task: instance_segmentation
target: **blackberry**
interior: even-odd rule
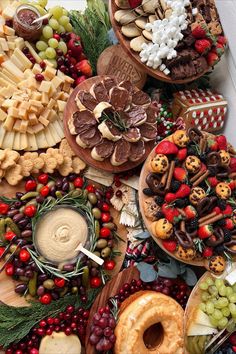
[[[221,210],[225,210],[227,205],[227,202],[226,201],[222,199],[218,199],[217,201],[217,205]]]
[[[161,196],[157,196],[155,197],[155,201],[158,205],[162,205],[164,202],[164,198]]]
[[[207,161],[207,155],[208,154],[204,153],[200,155],[200,158],[203,163],[206,163]]]
[[[217,224],[219,226],[224,227],[225,225],[225,221],[226,220],[222,219],[218,221]]]
[[[194,230],[198,229],[198,223],[199,225],[198,220],[199,219],[195,218],[191,220],[190,219],[189,226],[191,229],[191,230],[195,231]]]
[[[178,180],[173,180],[171,184],[171,185],[170,189],[171,187],[171,192],[176,193],[179,189],[181,185],[181,182],[177,181]]]
[[[149,188],[145,188],[144,187],[143,192],[146,196],[153,196],[154,195],[153,191]]]
[[[184,208],[186,206],[185,203],[184,199],[177,199],[174,203],[175,207],[180,208]]]
[[[214,249],[214,252],[217,254],[223,254],[223,253],[225,249],[225,248],[223,244],[219,244],[221,245],[217,245]]]
[[[231,241],[232,237],[231,231],[227,229],[224,229],[224,242],[226,243]]]
[[[157,220],[158,219],[164,218],[164,214],[160,211],[158,211],[155,216],[156,216]]]
[[[198,155],[197,151],[195,147],[190,145],[190,146],[187,147],[187,152],[188,154],[186,155]]]
[[[187,198],[185,198],[181,200],[185,201],[184,202],[184,207],[185,207],[189,205],[189,199]]]

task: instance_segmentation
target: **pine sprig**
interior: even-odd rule
[[[91,64],[93,70],[93,74],[96,75],[96,69],[97,61],[100,55],[110,44],[108,33],[110,26],[109,19],[107,11],[103,11],[99,10],[99,6],[95,6],[98,0],[94,1],[89,1],[90,6],[86,8],[85,12],[83,13],[73,10],[70,13],[70,19],[75,32],[80,36],[82,41],[85,54],[89,60]]]
[[[68,305],[72,305],[76,307],[76,308],[81,306],[86,309],[89,309],[97,296],[98,290],[94,289],[89,291],[88,296],[88,302],[84,305],[81,301],[77,295],[69,295],[55,301],[48,305],[44,305],[38,302],[31,302],[31,306],[19,307],[9,306],[5,304],[0,305],[0,344],[5,348],[9,347],[12,343],[16,343],[23,339],[38,322],[42,319],[48,317],[54,317],[60,312],[65,310]]]

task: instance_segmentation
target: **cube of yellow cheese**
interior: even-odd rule
[[[55,100],[51,98],[47,106],[48,109],[51,109],[55,106],[56,102]]]
[[[7,130],[8,131],[12,131],[14,123],[15,123],[15,118],[9,115],[8,115],[3,125],[3,128]]]
[[[14,107],[10,107],[8,110],[8,115],[13,116],[11,117],[19,118],[19,109]]]
[[[28,118],[28,113],[26,109],[19,109],[19,118],[24,119],[22,120],[27,120]]]
[[[9,47],[7,42],[5,38],[0,38],[0,43],[1,47],[4,52],[8,52],[9,51]]]
[[[30,103],[26,101],[24,101],[20,103],[18,108],[21,109],[23,109],[28,110],[30,107]]]
[[[9,36],[14,36],[15,34],[15,30],[13,28],[9,27],[6,25],[4,25],[3,28],[4,29],[4,33]]]
[[[51,82],[47,81],[42,81],[40,87],[39,86],[39,91],[42,92],[49,93],[49,92],[51,89]]]
[[[36,106],[37,107],[41,107],[42,105],[42,103],[41,102],[36,100],[30,99],[29,101],[30,105]]]
[[[64,110],[66,106],[66,102],[61,100],[58,100],[57,103],[58,109],[60,112],[64,112]]]
[[[65,82],[63,85],[63,89],[62,87],[63,91],[64,91],[68,93],[69,93],[71,85],[69,84],[71,83]]]
[[[34,75],[39,74],[42,72],[42,69],[38,63],[37,63],[33,66],[32,71]]]
[[[22,120],[19,119],[15,120],[15,122],[13,128],[14,131],[20,131],[21,121]]]
[[[51,67],[47,66],[44,72],[44,74],[43,74],[46,80],[51,80],[55,77],[56,73],[56,69],[55,69]]]
[[[14,50],[15,48],[16,47],[14,42],[10,41],[8,41],[8,46],[10,50]],[[11,58],[12,60],[12,57]]]
[[[32,94],[31,98],[34,100],[41,101],[42,97],[42,94],[39,92],[32,92]]]
[[[24,39],[20,37],[17,37],[17,39],[15,41],[16,48],[20,49],[21,51],[24,47]]]
[[[30,113],[28,114],[29,124],[30,126],[38,124],[38,119],[35,113]]]
[[[16,100],[11,99],[7,99],[2,103],[2,107],[4,108],[17,107],[18,103]]]
[[[58,116],[55,110],[51,110],[49,115],[48,118],[49,121],[52,122],[56,120]]]
[[[0,108],[0,121],[4,121],[7,117],[7,113]]]
[[[55,88],[57,89],[63,82],[63,80],[57,76],[56,76],[51,80],[53,81],[51,81]]]
[[[46,92],[42,92],[42,97],[41,102],[45,105],[47,105],[49,101],[49,98],[47,93]]]
[[[26,133],[28,125],[28,121],[26,120],[23,120],[21,121],[20,130],[21,133]]]
[[[37,120],[45,126],[48,126],[49,122],[46,118],[41,115],[40,115],[39,119]]]

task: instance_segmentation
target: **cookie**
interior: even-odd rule
[[[5,178],[8,183],[9,184],[13,186],[17,185],[23,178],[22,174],[21,173],[21,166],[17,164],[16,165],[9,168],[5,173]]]
[[[148,22],[146,17],[140,17],[135,20],[135,24],[139,29],[144,30],[147,23]]]
[[[194,259],[196,256],[196,250],[192,248],[184,248],[180,245],[179,245],[177,250],[176,255],[181,259],[185,261],[189,261]]]
[[[185,166],[189,173],[194,174],[195,174],[199,171],[201,167],[201,163],[200,159],[197,156],[191,155],[187,157],[185,161]]]
[[[163,154],[157,154],[151,159],[150,164],[151,170],[154,172],[162,174],[166,172],[168,170],[169,166],[169,162],[167,156],[166,156]]]
[[[17,162],[21,167],[21,175],[22,173],[23,177],[27,177],[30,176],[31,173],[33,169],[34,165],[32,160],[30,159],[25,159],[24,156],[21,156]]]
[[[73,173],[72,163],[72,159],[69,157],[65,157],[64,160],[63,164],[61,164],[58,168],[59,173],[63,176],[68,176],[72,171]]]
[[[227,151],[223,150],[220,150],[219,153],[221,162],[221,166],[228,167],[230,163],[231,156],[230,155]]]
[[[6,155],[6,150],[0,150],[0,162],[4,160]]]
[[[221,182],[217,184],[215,190],[218,197],[225,200],[229,198],[230,198],[231,194],[231,189],[227,183]]]
[[[223,257],[219,255],[214,255],[216,256],[211,257],[209,263],[209,270],[214,273],[214,274],[219,275],[224,272],[226,266],[226,262],[224,258]]]
[[[53,173],[57,166],[57,161],[54,157],[50,157],[52,156],[45,154],[47,153],[43,153],[39,156],[44,160],[44,164],[43,171],[45,173]]]
[[[131,23],[136,20],[137,15],[129,10],[119,10],[115,12],[114,16],[115,20],[121,24],[121,25],[125,25],[129,23]]]
[[[19,156],[20,156],[19,153],[13,150],[11,150],[7,148],[6,150],[5,148],[5,157],[2,161],[1,164],[1,168],[5,170],[15,165],[17,160],[18,160]]]
[[[131,24],[124,25],[121,27],[121,31],[123,35],[129,38],[132,38],[140,36],[142,32],[141,31],[135,24],[136,23],[129,23]]]
[[[185,130],[176,130],[173,135],[173,141],[177,146],[182,147],[186,147],[187,143],[188,145],[189,139],[189,138]]]
[[[63,139],[60,144],[59,148],[59,152],[65,157],[71,157],[75,156],[75,153],[74,153],[66,139]]]
[[[154,14],[156,9],[159,5],[159,1],[157,0],[152,0],[146,1],[148,0],[143,0],[142,2],[142,6],[145,13],[150,14]]]
[[[78,157],[74,157],[72,160],[72,164],[73,172],[79,174],[81,171],[85,169],[86,165],[84,161],[83,161]]]
[[[40,170],[43,169],[43,168],[45,164],[45,163],[42,157],[40,157],[40,154],[37,158],[33,159],[33,168],[32,173],[39,173]]]
[[[149,197],[151,198],[147,198],[144,202],[144,213],[146,217],[152,221],[158,220],[157,219],[156,214],[160,209],[159,205],[156,203],[153,197]]]
[[[62,164],[64,160],[64,155],[63,157],[62,153],[59,152],[59,149],[53,148],[49,148],[49,150],[48,148],[46,152],[50,157],[54,157],[57,161],[57,164],[60,165]]]
[[[142,33],[143,37],[149,41],[152,41],[152,33],[146,30],[143,30]]]
[[[129,9],[130,7],[128,0],[115,0],[115,2],[116,6],[120,8],[121,9]]]
[[[154,221],[151,225],[152,232],[155,237],[162,239],[167,239],[172,235],[173,231],[173,226],[167,219],[163,218],[162,218],[157,221]]]
[[[144,43],[148,43],[148,42],[141,34],[140,36],[135,38],[130,41],[130,47],[133,51],[137,52],[141,52],[142,50],[142,46]]]
[[[206,194],[203,188],[199,187],[193,187],[189,196],[189,201],[190,199],[191,204],[196,205],[197,205],[199,201],[206,197]]]

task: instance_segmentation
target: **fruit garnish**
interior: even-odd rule
[[[175,167],[173,175],[176,180],[182,182],[186,181],[187,177],[187,171],[183,168],[179,167]]]
[[[200,39],[196,40],[195,44],[195,48],[198,53],[203,55],[207,54],[210,50],[211,48],[211,44],[210,40],[206,39]]]
[[[160,142],[156,148],[155,149],[156,154],[162,154],[166,155],[171,154],[178,154],[178,150],[177,146],[173,143],[169,141],[165,140],[161,142]]]
[[[204,239],[210,237],[213,233],[213,229],[212,225],[207,225],[199,227],[198,231],[198,235],[200,239]]]

